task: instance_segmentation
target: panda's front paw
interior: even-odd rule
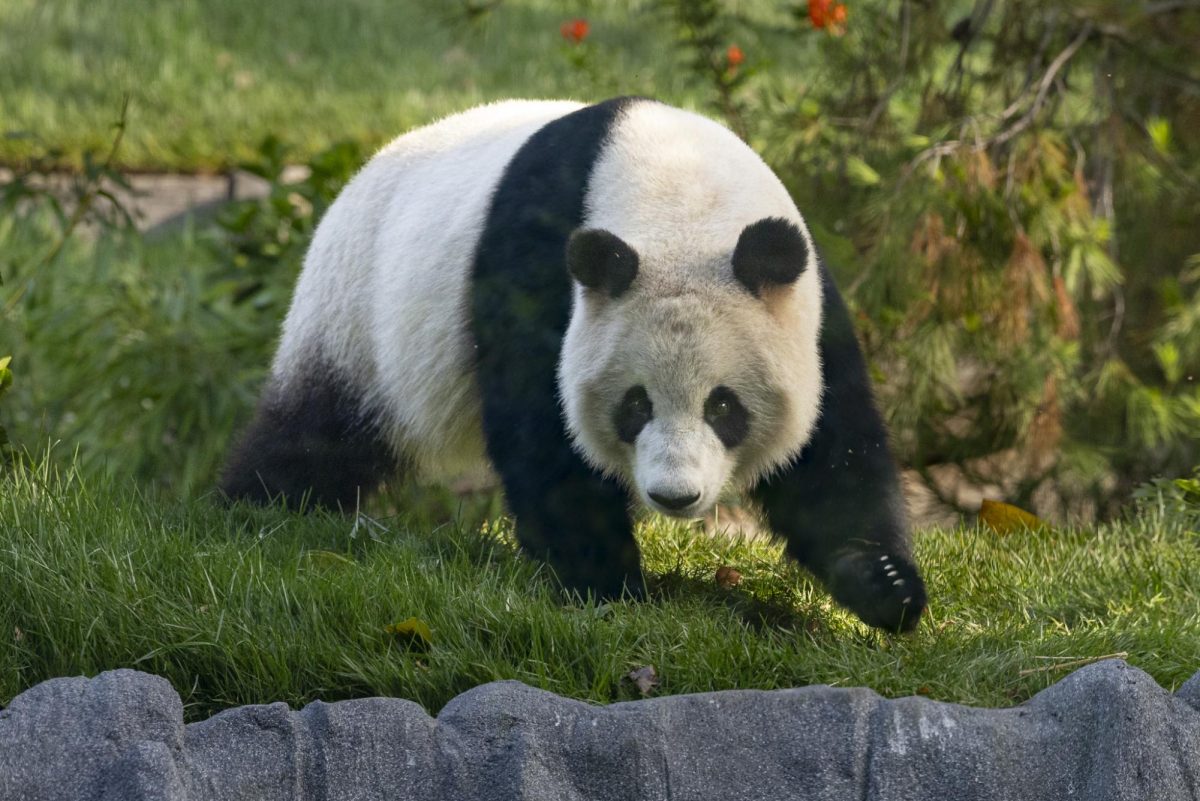
[[[842,552],[834,558],[828,576],[829,589],[835,600],[857,614],[864,622],[872,626],[891,631],[911,631],[916,627],[927,602],[925,587],[916,567],[908,557],[879,551],[856,551]]]

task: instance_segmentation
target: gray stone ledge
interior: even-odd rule
[[[145,801],[447,799],[452,801],[610,799],[837,799],[1039,800],[1195,799],[1200,791],[1200,673],[1172,696],[1137,668],[1115,659],[1082,668],[1018,707],[996,710],[965,707],[916,697],[887,700],[870,690],[818,686],[776,691],[731,691],[594,706],[510,682],[486,684],[453,699],[435,719],[413,702],[388,698],[310,704],[297,712],[280,703],[231,709],[202,722],[184,726],[181,700],[165,679],[129,670],[43,682],[17,697],[0,715],[0,801]]]

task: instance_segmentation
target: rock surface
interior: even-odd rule
[[[593,706],[510,682],[483,685],[452,700],[435,719],[413,702],[386,698],[311,704],[296,712],[281,704],[234,708],[185,727],[181,700],[165,679],[129,670],[47,681],[20,695],[0,715],[0,801],[309,799],[361,801],[372,799],[547,799],[838,799],[1022,800],[1195,799],[1200,791],[1200,673],[1172,696],[1137,669],[1115,660],[1084,667],[1015,709],[994,710],[965,707],[913,697],[887,701],[870,690],[819,686],[777,691],[732,691]]]

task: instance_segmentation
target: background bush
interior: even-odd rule
[[[1008,499],[1058,513],[1068,510],[1110,512],[1132,485],[1156,473],[1180,474],[1200,460],[1200,224],[1200,8],[1196,3],[1064,2],[796,2],[789,39],[812,54],[803,75],[782,74],[772,66],[780,45],[760,38],[728,2],[676,0],[660,4],[671,14],[696,77],[710,85],[710,107],[747,135],[786,182],[851,299],[901,456],[948,505],[957,503],[940,478],[948,474],[999,487]],[[736,59],[724,47],[740,41]]]
[[[232,203],[222,208],[214,224],[147,241],[124,224],[119,201],[111,193],[93,221],[99,232],[93,240],[74,238],[55,195],[41,188],[42,172],[26,172],[13,181],[11,195],[25,202],[10,204],[8,222],[0,230],[15,280],[4,330],[16,345],[15,360],[23,376],[6,411],[13,421],[14,439],[36,450],[48,439],[62,444],[57,451],[86,473],[99,472],[171,492],[205,491],[211,487],[228,442],[255,402],[314,222],[364,158],[357,144],[342,143],[312,157],[306,179],[285,185],[280,181],[287,149],[273,136],[262,142],[259,159],[245,167],[273,182],[266,199]],[[74,187],[67,204],[80,204],[89,191],[86,185]],[[54,257],[38,261],[48,247]]]
[[[528,60],[585,100],[631,90],[702,106],[749,140],[787,183],[852,305],[902,460],[948,505],[959,506],[952,479],[988,485],[1005,498],[1050,513],[1111,513],[1132,487],[1154,475],[1185,476],[1200,459],[1200,136],[1200,12],[1195,3],[1039,0],[800,2],[681,0],[576,5],[509,1],[450,5],[420,12],[446,47]],[[317,218],[378,139],[290,147],[286,133],[229,149],[254,155],[245,166],[274,182],[268,199],[232,205],[215,221],[147,242],[133,233],[115,198],[104,194],[125,158],[110,145],[76,154],[43,147],[32,161],[28,141],[7,151],[18,169],[5,191],[0,237],[5,315],[0,324],[0,356],[10,354],[17,379],[0,407],[11,440],[36,449],[48,438],[88,470],[188,493],[207,490],[232,431],[246,418],[265,372],[298,265]],[[38,189],[37,176],[53,165],[74,162],[84,167],[68,201]],[[471,99],[528,94],[520,70]],[[312,176],[296,185],[281,182],[284,164],[308,161]],[[136,149],[171,137],[170,128],[138,132]],[[425,80],[438,108],[456,91]],[[516,30],[541,25],[524,46]],[[81,204],[88,212],[80,222],[67,215]]]

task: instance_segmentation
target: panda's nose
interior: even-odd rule
[[[672,511],[680,511],[696,503],[700,497],[700,493],[696,492],[691,494],[671,496],[651,491],[648,494],[652,500],[663,507]]]

